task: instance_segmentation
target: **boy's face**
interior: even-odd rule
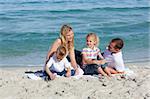
[[[86,43],[89,48],[94,48],[95,44],[95,42],[92,37],[88,36],[90,37],[87,37],[86,41],[87,39]]]
[[[56,52],[56,55],[57,61],[61,61],[64,57],[65,56],[60,56],[58,52]]]
[[[108,47],[108,50],[113,53],[118,53],[120,50],[121,49],[115,48],[116,44],[115,42],[111,42]]]

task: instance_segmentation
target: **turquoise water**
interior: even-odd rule
[[[150,4],[150,0],[0,0],[0,66],[43,66],[46,55],[49,47],[59,35],[60,29],[63,24],[70,24],[73,28],[75,35],[75,49],[81,50],[85,45],[85,38],[86,34],[90,32],[94,32],[100,37],[101,41],[99,46],[103,51],[104,49],[112,38],[117,37],[123,38],[125,42],[125,46],[123,52],[125,62],[135,62],[148,61],[150,60],[149,47],[150,21],[149,17],[150,7],[148,4]]]

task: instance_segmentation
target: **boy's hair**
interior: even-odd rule
[[[60,56],[63,57],[66,55],[67,51],[65,47],[61,45],[57,48],[57,54],[58,52]]]
[[[111,40],[112,44],[114,41],[116,43],[115,48],[120,49],[122,49],[124,45],[124,41],[120,38],[115,38]]]
[[[94,33],[89,33],[88,35],[87,33],[86,39],[89,37],[95,38],[94,39],[96,43],[95,47],[96,46],[100,45],[99,44],[99,37]]]

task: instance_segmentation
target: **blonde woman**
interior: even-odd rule
[[[49,51],[47,55],[46,62],[47,64],[47,60],[48,61],[51,56],[52,58],[53,53],[55,53],[58,47],[61,45],[65,46],[65,47],[67,50],[67,54],[70,58],[71,65],[74,69],[75,71],[75,75],[78,75],[79,74],[79,70],[78,66],[76,62],[75,56],[74,45],[74,33],[72,29],[69,25],[63,25],[61,28],[61,30],[60,37],[57,39],[55,41],[52,45],[50,50]]]

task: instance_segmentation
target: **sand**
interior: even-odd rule
[[[129,77],[123,78],[119,75],[115,75],[115,76],[109,79],[104,77],[100,79],[87,77],[85,76],[79,79],[71,78],[59,77],[52,81],[36,80],[32,80],[28,78],[27,77],[24,72],[29,70],[34,71],[36,71],[42,69],[42,67],[37,67],[9,68],[1,68],[0,71],[0,98],[3,99],[150,99],[150,65],[147,61],[142,63],[129,63],[125,65],[135,72],[135,74]]]

